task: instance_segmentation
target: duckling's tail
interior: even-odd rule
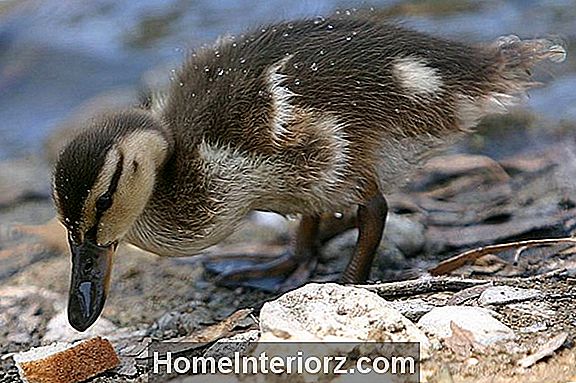
[[[549,38],[522,40],[514,35],[500,37],[486,47],[487,69],[483,85],[480,89],[480,94],[468,98],[464,97],[459,113],[461,118],[461,126],[464,131],[474,127],[483,116],[508,112],[510,108],[520,103],[526,96],[526,91],[540,84],[532,79],[531,70],[537,64],[546,60],[556,63],[564,61],[566,57],[565,43],[559,38]]]
[[[531,70],[539,63],[546,60],[556,63],[564,61],[566,57],[565,43],[558,37],[523,40],[514,35],[499,37],[490,47],[495,58],[492,62],[496,64],[490,77],[489,95],[502,101],[502,105],[513,105],[525,97],[525,91],[540,84],[532,79]]]
[[[536,64],[541,61],[548,60],[555,63],[559,63],[565,60],[566,54],[565,42],[558,37],[554,37],[538,39],[522,40],[517,35],[509,35],[498,38],[493,45],[498,49],[507,69],[518,69],[529,70]]]

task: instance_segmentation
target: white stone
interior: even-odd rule
[[[429,355],[430,343],[425,334],[380,296],[364,289],[331,283],[327,284],[312,283],[287,293],[274,301],[266,303],[263,307],[260,314],[261,341],[280,341],[295,342],[314,341],[337,342],[420,342],[421,356]]]
[[[447,338],[451,336],[450,322],[454,322],[458,326],[471,332],[474,336],[475,341],[483,345],[489,345],[498,341],[516,338],[513,330],[496,319],[491,315],[489,310],[480,307],[458,306],[446,306],[442,307],[438,307],[423,316],[418,322],[421,328],[441,338]]]

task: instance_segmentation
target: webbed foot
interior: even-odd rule
[[[308,282],[315,272],[319,259],[319,247],[341,233],[356,226],[356,216],[352,211],[348,211],[343,214],[324,214],[320,216],[303,216],[296,234],[294,247],[289,251],[274,249],[266,250],[267,254],[216,254],[204,261],[205,268],[211,272],[217,274],[216,283],[222,285],[230,287],[239,286],[247,286],[273,292],[285,292],[301,286]]]
[[[218,274],[215,280],[216,284],[229,287],[242,286],[252,287],[267,291],[276,292],[284,292],[300,286],[306,283],[314,272],[317,264],[317,257],[314,256],[304,261],[292,253],[288,252],[273,258],[266,256],[258,256],[247,254],[241,258],[237,256],[233,259],[227,258],[208,261],[203,264],[207,269]],[[230,269],[232,265],[234,268]]]
[[[304,216],[301,221],[297,232],[295,245],[293,251],[280,254],[274,258],[255,255],[247,255],[243,257],[238,255],[230,256],[220,256],[204,262],[205,267],[209,270],[219,274],[216,280],[217,284],[228,286],[246,286],[255,287],[266,291],[283,292],[293,289],[306,283],[314,272],[318,262],[318,236],[320,217],[316,216]]]

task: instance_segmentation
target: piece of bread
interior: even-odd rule
[[[98,337],[71,344],[65,343],[56,343],[51,345],[31,349],[31,350],[13,355],[21,377],[25,382],[32,383],[78,383],[119,365],[120,361],[113,347],[109,341]]]

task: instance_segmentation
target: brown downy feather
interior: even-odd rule
[[[475,127],[481,118],[487,115],[506,113],[510,108],[519,104],[526,96],[526,91],[540,84],[531,78],[531,70],[540,62],[546,60],[557,63],[562,62],[566,56],[566,50],[562,41],[558,38],[523,40],[514,35],[508,35],[499,38],[491,44],[478,47],[490,64],[486,78],[478,76],[476,85],[481,93],[471,96],[461,96],[456,110],[456,114],[460,121],[460,128],[465,131]]]
[[[561,61],[566,54],[562,44],[553,39],[522,40],[511,36],[501,38],[492,44],[477,46],[447,40],[367,18],[341,15],[320,20],[300,20],[264,26],[242,35],[224,39],[191,55],[178,72],[167,91],[153,97],[147,111],[164,129],[172,142],[164,165],[158,172],[152,196],[128,232],[127,240],[145,249],[164,255],[191,255],[223,239],[235,229],[250,210],[266,210],[288,215],[297,214],[309,215],[340,211],[365,202],[376,192],[386,194],[396,191],[425,159],[474,128],[483,116],[503,112],[519,102],[526,90],[535,85],[528,70],[540,60]],[[70,171],[71,177],[57,177],[57,195],[79,194],[74,200],[60,199],[65,218],[81,218],[87,195],[75,191],[80,184],[90,191],[102,164],[89,162],[103,156],[109,142],[99,139],[90,144],[85,135],[71,145],[67,155],[61,156],[58,168]],[[92,133],[98,137],[107,136],[106,119],[102,119]],[[89,165],[93,178],[71,171]],[[116,140],[129,129],[121,125],[112,136]],[[96,155],[85,156],[82,151],[95,145]],[[134,123],[123,116],[122,125]]]
[[[546,38],[540,39],[522,40],[516,35],[509,35],[498,38],[495,43],[498,48],[506,60],[507,67],[511,69],[517,68],[528,70],[540,61],[549,60],[555,63],[559,63],[564,61],[566,57],[565,43],[556,37]]]
[[[547,60],[554,63],[559,63],[564,61],[566,57],[565,43],[558,37],[524,40],[515,35],[500,36],[495,42],[491,44],[490,49],[494,50],[497,57],[494,61],[501,63],[497,73],[500,75],[503,87],[502,91],[509,92],[521,92],[539,84],[531,79],[531,71],[539,62]]]

